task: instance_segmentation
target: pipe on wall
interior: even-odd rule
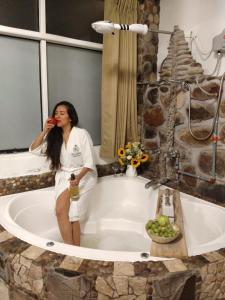
[[[205,181],[212,184],[216,182],[216,157],[217,143],[219,139],[218,132],[219,109],[220,107],[223,90],[223,85],[225,76],[225,72],[221,77],[220,86],[218,97],[218,103],[214,121],[212,130],[213,132],[213,136],[212,141],[213,139],[212,148],[212,162],[211,177],[205,177],[200,175],[194,174],[187,172],[181,171],[180,168],[179,157],[177,158],[178,160],[176,163],[176,171],[178,175],[184,175],[188,176]],[[189,123],[190,121],[190,102],[189,104]],[[196,137],[192,135],[194,139]]]
[[[223,90],[223,85],[225,77],[225,73],[221,76],[220,87],[218,97],[218,102],[213,124],[212,129],[209,136],[207,136],[207,140],[211,135],[213,135],[212,152],[212,162],[211,177],[207,177],[183,171],[180,168],[180,163],[179,156],[176,152],[176,155],[172,157],[174,158],[175,156],[176,160],[176,180],[179,181],[179,176],[182,175],[188,176],[205,181],[211,184],[215,183],[216,181],[216,157],[217,143],[219,139],[218,134],[218,128],[219,110],[221,102]],[[150,82],[137,82],[138,85],[145,85],[154,84],[159,86],[165,84],[171,85],[169,84],[174,83],[180,84],[183,90],[188,91],[191,93],[191,89],[189,84],[187,82],[178,80],[160,80],[162,81]],[[190,123],[190,100],[189,105],[189,129],[191,136],[197,140],[206,140],[205,136],[204,139],[200,139],[196,137],[192,133]]]

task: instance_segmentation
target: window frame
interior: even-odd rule
[[[5,35],[10,37],[14,37],[32,40],[39,41],[40,57],[40,79],[42,116],[42,128],[45,121],[49,115],[48,106],[48,96],[47,65],[47,43],[53,43],[72,47],[77,48],[82,48],[102,52],[103,48],[103,44],[86,41],[46,33],[46,0],[38,0],[39,8],[39,31],[32,31],[8,26],[0,25],[0,35]]]

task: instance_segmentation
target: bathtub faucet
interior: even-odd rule
[[[152,187],[154,189],[158,188],[160,186],[165,184],[170,181],[169,179],[165,177],[166,178],[162,178],[158,180],[152,180],[148,182],[145,184],[145,188],[148,189],[150,187]]]

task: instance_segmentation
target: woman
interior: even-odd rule
[[[35,154],[46,155],[51,162],[51,169],[56,171],[55,181],[56,201],[56,206],[55,210],[61,235],[65,243],[80,246],[80,217],[84,217],[87,205],[87,199],[91,189],[95,186],[97,179],[97,175],[96,168],[94,163],[93,146],[90,136],[86,130],[77,127],[78,121],[78,117],[75,109],[73,105],[66,101],[62,101],[57,104],[53,110],[52,117],[55,118],[55,122],[52,122],[52,118],[48,118],[41,133],[36,138],[30,146],[30,152]],[[79,186],[80,196],[78,201],[70,201],[70,187]],[[70,181],[71,173],[75,173],[75,179]]]

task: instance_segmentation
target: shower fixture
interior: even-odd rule
[[[146,24],[117,24],[110,21],[98,21],[91,24],[92,28],[97,32],[103,34],[107,33],[111,33],[114,34],[114,30],[124,30],[133,32],[145,35],[149,32],[153,32],[167,34],[172,34],[172,32],[163,30],[153,29],[149,28]]]

